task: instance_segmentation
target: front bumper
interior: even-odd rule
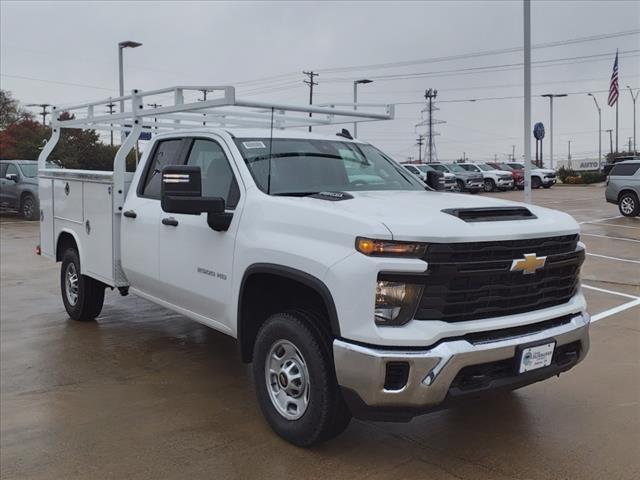
[[[554,185],[557,181],[556,175],[552,177],[546,176],[542,178],[542,183],[545,185]]]
[[[497,187],[500,188],[512,188],[514,184],[513,179],[509,178],[507,179],[503,178],[499,178],[496,183]]]
[[[514,389],[548,378],[570,369],[585,357],[589,348],[589,329],[590,315],[586,313],[572,315],[569,320],[561,325],[528,334],[481,341],[462,339],[445,340],[428,349],[392,349],[363,346],[336,339],[333,344],[334,361],[338,382],[355,417],[383,420],[408,420],[418,414],[437,409],[458,398],[499,389]],[[575,358],[520,375],[516,371],[518,346],[549,340],[556,340],[556,350],[565,345],[576,345]],[[505,368],[510,369],[509,359],[513,359],[513,372],[504,374],[499,378],[492,379],[478,388],[463,392],[454,381],[463,368],[478,365],[486,365],[498,362]],[[390,362],[408,364],[409,370],[406,382],[402,388],[395,390],[386,389],[387,366]]]

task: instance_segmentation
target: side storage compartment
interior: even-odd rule
[[[104,183],[83,182],[83,233],[84,241],[83,263],[82,267],[83,273],[107,283],[111,284],[113,280],[113,257],[112,230],[113,223],[112,202],[112,185]]]
[[[38,182],[39,188],[40,224],[40,242],[41,254],[46,257],[51,259],[55,259],[55,242],[53,214],[54,216],[52,179],[40,177]]]
[[[60,219],[82,224],[83,222],[83,182],[78,180],[53,179],[53,199],[56,219]]]

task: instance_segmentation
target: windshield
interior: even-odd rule
[[[433,168],[429,167],[428,165],[420,164],[421,165],[416,165],[416,169],[417,167],[421,172],[426,173],[430,171],[433,171]]]
[[[466,170],[459,165],[455,164],[448,164],[446,165],[449,170],[453,172],[465,172]]]
[[[486,164],[477,164],[477,165],[481,170],[486,171],[495,170],[495,168],[490,166]]]
[[[263,191],[275,195],[303,195],[326,191],[409,190],[424,190],[424,185],[410,173],[370,145],[328,140],[302,139],[274,139],[271,151],[269,138],[245,138],[234,139],[258,187]],[[270,167],[270,177],[268,181]]]
[[[496,167],[501,170],[507,171],[511,171],[515,170],[514,168],[506,164],[496,164]]]
[[[463,164],[458,166],[467,171],[473,172],[477,172],[478,170],[477,165]]]
[[[24,176],[32,178],[37,177],[38,169],[37,163],[33,163],[35,164],[20,164],[20,168]]]
[[[446,166],[438,164],[432,164],[431,167],[436,170],[441,172],[445,173],[449,172],[449,170]]]

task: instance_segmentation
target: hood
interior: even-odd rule
[[[542,174],[554,174],[556,173],[555,170],[551,169],[541,168],[536,168],[535,171]]]
[[[483,175],[481,173],[477,172],[463,171],[465,172],[452,172],[455,176],[466,179],[483,179]]]
[[[391,233],[394,239],[403,240],[442,242],[460,242],[521,239],[571,234],[579,232],[579,226],[571,216],[561,212],[536,206],[490,198],[460,194],[424,191],[369,191],[367,192],[350,192],[353,198],[346,200],[334,202],[309,198],[303,198],[307,202],[325,202],[328,208],[336,209],[360,219],[365,218],[381,222]],[[522,220],[508,220],[485,222],[467,222],[453,215],[442,211],[446,209],[493,207],[511,207],[527,207],[537,218]]]

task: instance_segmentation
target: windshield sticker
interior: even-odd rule
[[[246,142],[242,142],[243,145],[245,149],[262,149],[266,148],[265,144],[261,141],[248,141]]]

